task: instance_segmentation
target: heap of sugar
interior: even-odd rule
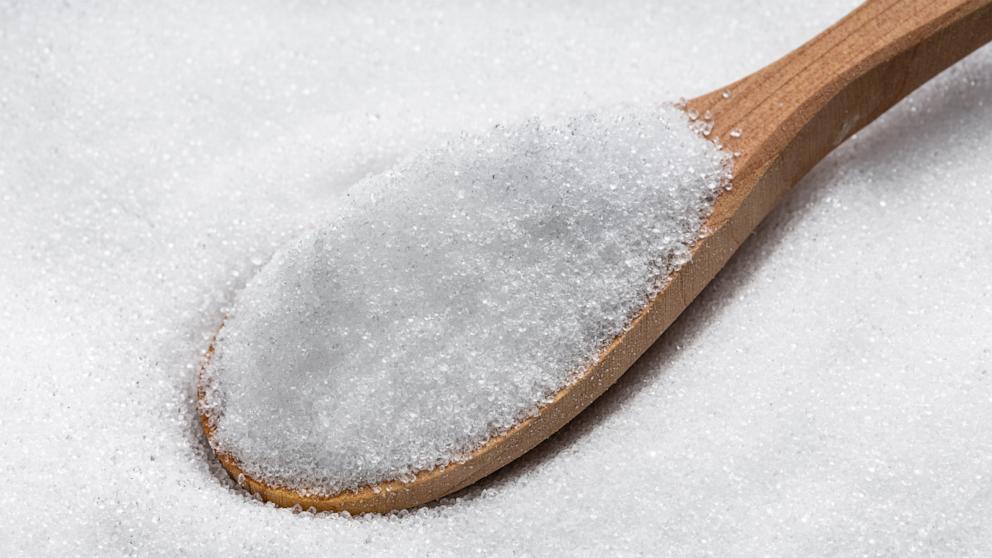
[[[238,459],[247,473],[270,484],[327,494],[385,480],[411,478],[413,473],[455,461],[527,416],[596,359],[600,350],[619,334],[673,270],[686,260],[728,167],[724,153],[691,131],[688,120],[674,107],[644,108],[620,107],[572,117],[498,125],[482,136],[464,135],[442,147],[413,156],[390,171],[366,179],[324,224],[290,242],[246,285],[220,331],[206,376],[204,408],[214,421],[214,446]]]

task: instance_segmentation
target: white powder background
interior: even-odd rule
[[[0,4],[0,479],[0,555],[430,555],[779,555],[983,556],[992,552],[992,161],[992,48],[974,54],[837,151],[807,178],[655,348],[588,412],[529,456],[452,500],[393,517],[312,516],[268,507],[244,497],[211,461],[195,422],[192,369],[232,295],[283,240],[320,216],[351,183],[441,136],[547,112],[577,111],[616,102],[647,102],[706,92],[774,60],[847,12],[853,2],[702,2],[664,4],[591,3],[566,6],[513,4],[323,7],[307,4],[95,6],[37,2]]]

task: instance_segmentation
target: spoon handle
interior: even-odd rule
[[[992,0],[869,0],[831,27],[785,57],[731,85],[688,102],[688,108],[702,115],[709,110],[714,125],[710,137],[717,137],[730,150],[741,153],[734,166],[735,191],[722,196],[709,223],[711,230],[724,224],[738,209],[748,189],[736,187],[758,177],[784,186],[755,216],[759,221],[782,195],[834,148],[935,75],[992,39]]]

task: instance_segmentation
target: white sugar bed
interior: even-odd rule
[[[693,3],[600,3],[563,6],[410,4],[390,7],[177,2],[139,7],[0,2],[0,477],[0,556],[184,556],[309,554],[338,556],[751,555],[983,556],[992,553],[992,207],[992,49],[981,49],[841,148],[808,177],[661,341],[606,396],[551,440],[509,468],[444,502],[386,518],[297,513],[260,504],[240,491],[214,462],[196,421],[193,369],[240,290],[283,245],[342,210],[347,189],[394,168],[413,154],[536,116],[585,114],[622,103],[643,107],[721,86],[787,52],[852,8],[853,2],[705,2]]]

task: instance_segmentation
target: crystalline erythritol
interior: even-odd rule
[[[792,192],[658,344],[604,396],[558,434],[498,474],[444,502],[393,516],[351,518],[273,508],[254,500],[220,469],[203,438],[195,413],[194,369],[236,293],[292,236],[327,221],[345,189],[460,131],[474,135],[536,115],[573,114],[620,103],[648,104],[718,90],[801,44],[855,7],[857,0],[732,2],[350,3],[179,1],[153,3],[0,2],[0,480],[0,556],[502,556],[992,556],[992,337],[992,133],[992,49],[984,47],[841,147]]]
[[[214,418],[216,447],[235,457],[247,472],[271,484],[327,494],[389,479],[412,479],[412,473],[451,462],[537,410],[538,405],[584,370],[640,309],[672,270],[686,260],[715,194],[727,177],[727,156],[694,134],[682,112],[672,107],[626,108],[494,128],[484,136],[465,136],[355,186],[345,204],[326,223],[288,244],[241,292],[218,337],[215,355],[206,373],[206,410]]]

